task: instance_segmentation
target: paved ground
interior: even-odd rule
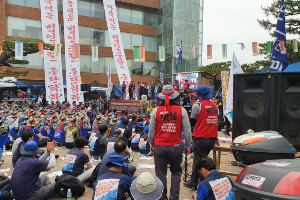
[[[232,166],[229,162],[234,160],[234,157],[230,155],[232,154],[226,153],[222,153],[221,160],[221,162],[228,162],[227,164],[225,163],[221,163],[221,170],[230,171],[238,173],[243,169],[242,167],[234,166]],[[154,158],[153,156],[151,160],[148,160],[140,159],[141,156],[136,153],[132,152],[132,156],[134,157],[134,162],[129,164],[132,165],[137,166],[139,162],[139,164],[149,164],[154,165]],[[11,163],[12,156],[4,156],[3,159],[4,159],[4,163],[0,166],[0,169],[5,169],[10,168],[10,171],[6,172],[8,176],[12,176],[12,161]],[[183,181],[181,181],[180,196],[180,200],[192,200],[191,196],[190,189],[183,186]],[[93,189],[91,188],[86,187],[86,191],[82,197],[78,198],[78,200],[92,199],[93,193]],[[45,173],[49,174],[53,172],[61,171],[62,167],[63,159],[59,158],[58,157],[56,167]],[[63,147],[58,147],[55,153],[61,156],[62,157],[64,157],[68,151],[68,150]],[[140,169],[136,171],[135,175],[137,176],[141,173],[146,171],[155,174],[155,170],[153,169]],[[188,172],[191,173],[192,160],[191,158],[188,162]],[[171,175],[169,170],[167,175],[168,181],[168,190],[170,187],[170,183]],[[60,199],[64,199],[66,198],[62,198],[55,197],[50,199],[58,200]],[[50,179],[54,184],[55,180],[55,177],[51,177]],[[88,147],[87,149],[86,147],[85,151],[89,156]],[[236,177],[229,177],[234,181],[235,181]],[[225,136],[219,132],[219,135]],[[93,165],[97,165],[96,161]],[[184,177],[184,173],[183,172],[182,178]],[[210,157],[212,157],[212,153],[211,152]]]

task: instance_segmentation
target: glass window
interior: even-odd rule
[[[57,0],[57,6],[58,12],[63,12],[63,7],[62,0]]]
[[[146,61],[145,63],[144,61],[143,68],[144,66],[143,75],[146,76],[155,76],[155,62],[150,61]]]
[[[25,18],[20,18],[8,16],[7,19],[7,35],[10,36],[17,37],[21,37],[25,38],[26,37],[25,26]]]
[[[143,25],[143,12],[132,10],[132,23],[135,24]]]
[[[93,35],[93,45],[99,45],[103,46],[105,43],[105,31],[100,29],[94,29],[93,27],[92,31]]]
[[[119,20],[120,22],[124,22],[131,23],[131,10],[122,8],[119,8]]]
[[[59,24],[59,28],[60,38],[60,42],[64,42],[64,24]]]
[[[105,19],[105,13],[103,3],[98,2],[96,3],[91,3],[91,17],[103,19]]]
[[[153,13],[146,13],[145,11],[144,16],[144,25],[149,26],[155,27],[155,25],[156,15]]]
[[[61,53],[61,58],[62,66],[62,70],[66,71],[64,70],[66,70],[66,66],[65,55],[64,53]]]
[[[42,32],[41,25],[41,21],[37,20],[26,19],[26,32],[27,38],[38,39],[42,39]]]
[[[87,16],[91,16],[90,10],[91,6],[91,3],[89,2],[82,1],[78,1],[78,15]]]
[[[132,68],[131,66],[132,75],[138,75],[142,76],[143,74],[143,63],[141,62],[132,62]]]
[[[12,4],[16,5],[25,6],[25,0],[7,0],[7,4]]]
[[[138,34],[132,34],[132,46],[142,46],[143,44],[143,36]],[[130,49],[132,49],[131,47]]]
[[[145,47],[145,51],[155,52],[155,37],[151,36],[146,36],[145,34],[144,38],[144,42],[143,44]]]
[[[98,57],[98,61],[96,62],[92,62],[91,65],[91,72],[94,73],[108,73],[106,72],[105,72],[104,61],[104,57]]]
[[[39,52],[31,54],[29,54],[27,55],[27,59],[29,62],[29,64],[27,66],[28,69],[44,69],[43,66],[43,59],[41,57]]]
[[[90,45],[91,43],[91,28],[87,27],[85,27],[79,26],[79,44],[81,44]]]
[[[89,72],[90,74],[91,70],[91,55],[82,55],[81,53],[80,58],[80,71],[83,72]]]
[[[29,7],[36,8],[40,8],[40,0],[26,0],[26,6]]]
[[[104,46],[107,47],[111,47],[110,39],[109,35],[108,30],[105,30],[104,33]]]
[[[105,62],[104,60],[105,66],[104,64],[105,72],[106,74],[107,72],[108,67],[110,64],[111,69],[111,73],[113,74],[117,74],[117,72],[114,59],[113,57],[104,57]]]
[[[123,44],[123,48],[126,49],[132,49],[131,38],[131,33],[129,33],[121,32],[121,36]]]

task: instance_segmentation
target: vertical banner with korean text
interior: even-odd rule
[[[140,62],[139,51],[139,46],[133,46],[134,61],[135,62]]]
[[[223,113],[224,113],[226,106],[225,108],[226,102],[226,98],[227,90],[228,80],[229,72],[227,71],[222,71],[221,74],[222,90],[222,94],[223,108]]]
[[[160,62],[164,62],[165,60],[165,47],[163,46],[159,46],[159,60]]]
[[[207,45],[207,59],[212,59],[212,45]]]
[[[93,45],[91,46],[92,50],[92,62],[97,62],[98,60],[98,45]]]
[[[272,45],[271,41],[267,41],[267,55],[271,55],[272,49],[271,47]]]
[[[227,58],[227,44],[222,44],[222,54],[223,58]]]
[[[78,45],[79,43],[78,15],[77,0],[63,0],[63,9],[64,25],[65,47],[66,74],[67,90],[67,100],[71,103],[76,101],[76,104],[83,101],[81,89],[80,76],[80,58],[78,54],[80,54],[80,49]],[[75,51],[77,52],[75,56]]]
[[[115,0],[103,0],[107,25],[111,44],[115,62],[120,84],[122,84],[124,80],[127,86],[126,93],[126,98],[129,99],[129,92],[128,90],[131,79],[127,64],[125,55],[121,36],[120,31],[115,2]]]
[[[257,42],[253,42],[252,44],[253,56],[258,56],[258,53]]]
[[[143,46],[139,46],[139,52],[140,58],[140,62],[145,62],[145,47]]]
[[[297,39],[293,39],[293,46],[294,52],[298,52],[298,44]],[[2,48],[1,49],[2,51]]]
[[[60,102],[64,101],[63,81],[62,70],[62,66],[60,57],[60,54],[58,59],[55,58],[54,50],[46,50],[42,52],[43,45],[39,45],[40,54],[45,56],[44,57],[45,82],[46,94],[46,100],[49,102],[55,102],[59,101]],[[42,27],[42,31],[43,41],[48,44],[55,46],[55,44],[60,44],[59,28],[58,21],[57,0],[46,1],[44,0],[40,0],[41,14]]]
[[[23,42],[15,42],[15,59],[18,60],[23,60]]]

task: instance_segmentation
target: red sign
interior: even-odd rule
[[[141,108],[140,101],[141,100],[133,100],[127,101],[129,100],[109,100],[109,108],[110,110],[117,109],[119,114],[123,110],[128,112],[128,114],[133,114],[131,113],[139,112]],[[156,101],[152,100],[149,100],[149,107],[151,107],[155,108],[157,104]]]

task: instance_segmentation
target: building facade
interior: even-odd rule
[[[179,45],[182,39],[184,47],[182,61],[179,63],[178,72],[193,71],[197,70],[201,65],[202,22],[203,11],[202,13],[203,0],[116,0],[117,10],[120,26],[121,35],[130,74],[135,82],[142,81],[149,82],[153,80],[158,81],[158,77],[162,63],[165,67],[166,79],[170,79],[176,64],[174,57],[176,50],[176,44]],[[81,46],[81,74],[83,84],[89,84],[95,80],[102,84],[107,84],[107,68],[110,63],[112,70],[112,82],[118,84],[117,70],[115,66],[110,42],[106,23],[103,2],[98,0],[78,0],[79,28],[79,42]],[[40,0],[0,0],[0,8],[2,12],[0,15],[0,39],[16,40],[24,38],[35,39],[42,39]],[[44,80],[43,61],[38,52],[24,57],[30,63],[26,65],[14,65],[9,70],[20,71],[25,70],[30,72],[26,77],[19,77],[21,79]],[[146,61],[143,63],[133,61],[133,46],[145,46],[146,54]],[[57,0],[58,4],[60,35],[61,42],[64,47],[64,32],[62,0]],[[158,46],[165,46],[166,50],[166,62],[158,62]],[[98,62],[92,62],[92,58],[91,45],[98,45]],[[190,45],[196,45],[196,58],[194,59]],[[65,70],[65,56],[63,47],[62,52],[62,60],[63,70]],[[63,73],[65,77],[65,71]]]

